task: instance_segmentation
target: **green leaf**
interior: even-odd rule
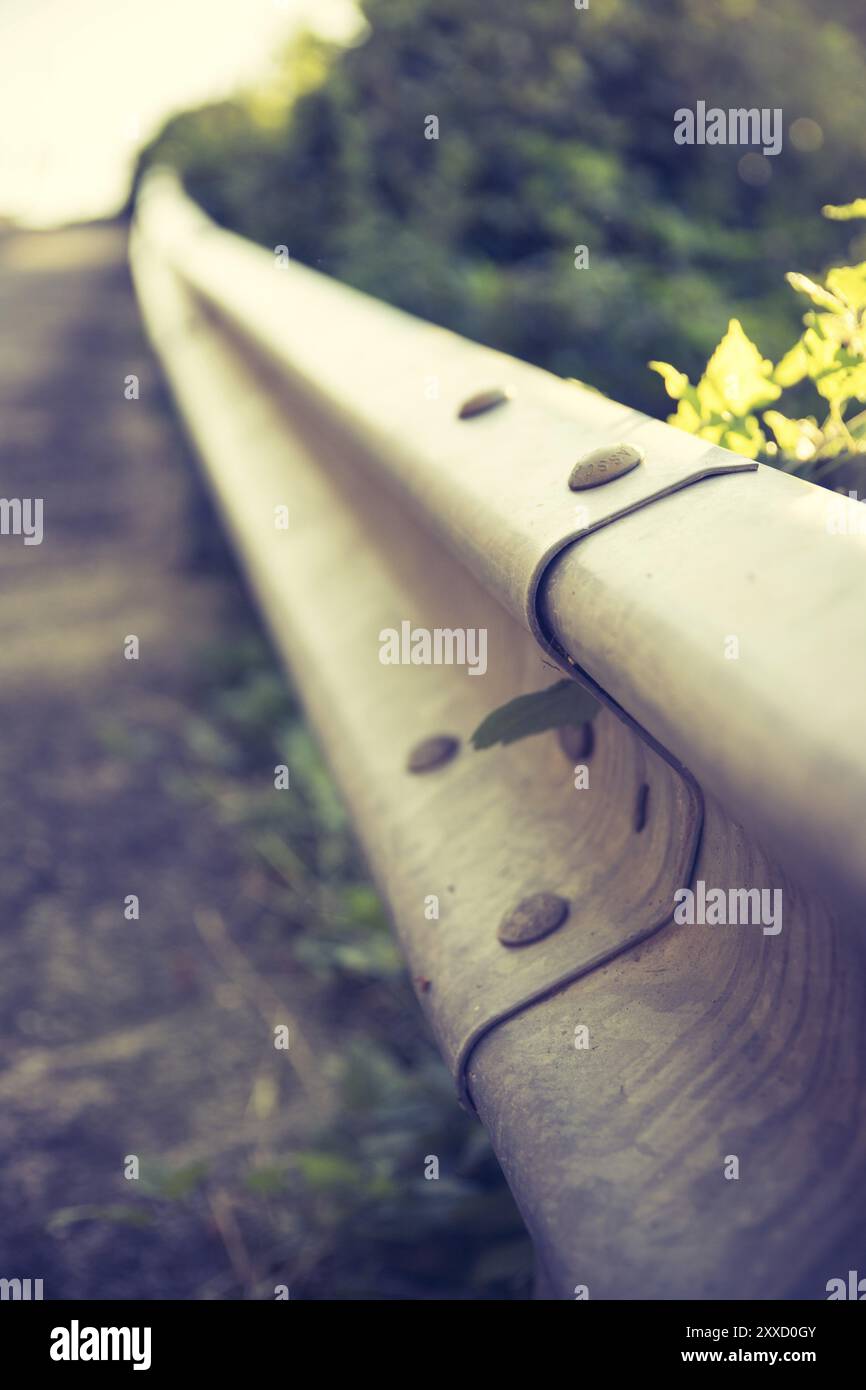
[[[814,418],[792,419],[775,410],[769,410],[764,413],[764,422],[773,432],[779,447],[786,454],[802,462],[812,459],[823,442],[823,435]]]
[[[130,1225],[140,1227],[151,1225],[154,1217],[148,1211],[128,1205],[116,1204],[102,1206],[95,1204],[87,1204],[56,1209],[48,1219],[47,1230],[52,1234],[78,1222],[89,1221],[101,1221],[117,1225]]]
[[[702,433],[702,416],[691,400],[683,399],[679,402],[677,410],[672,416],[668,417],[668,422],[685,432],[697,434]],[[718,442],[717,439],[710,442]]]
[[[343,1188],[351,1188],[359,1186],[363,1178],[362,1170],[355,1161],[332,1152],[311,1150],[298,1152],[295,1156],[295,1161],[306,1183],[316,1191],[331,1191]]]
[[[748,337],[737,319],[731,319],[727,331],[710,358],[704,375],[698,385],[697,390],[703,412],[708,415],[711,410],[729,411],[732,416],[742,420],[753,409],[770,403],[779,397],[781,390],[772,379],[773,366],[769,360],[762,357],[757,347]]]
[[[754,459],[766,449],[767,441],[752,410],[756,407],[768,405],[781,395],[781,386],[775,381],[772,362],[762,357],[757,347],[748,337],[737,319],[731,319],[726,332],[709,359],[706,369],[696,387],[691,386],[687,377],[665,362],[653,361],[648,364],[663,377],[668,393],[678,401],[678,409],[668,420],[671,425]]]
[[[826,277],[827,287],[851,309],[857,311],[866,308],[866,262],[854,266],[834,268],[829,271]]]
[[[856,218],[866,218],[866,198],[859,198],[846,205],[825,205],[822,209],[822,214],[826,217],[833,220],[850,220]]]
[[[844,312],[845,306],[837,297],[805,275],[795,272],[788,272],[785,277],[789,283],[797,292],[805,294],[818,307],[837,313]]]
[[[793,386],[805,377],[809,369],[809,356],[802,341],[797,341],[777,364],[774,375],[776,382],[783,388]]]
[[[200,1162],[194,1162],[161,1177],[158,1182],[157,1191],[158,1196],[171,1200],[181,1199],[191,1195],[202,1183],[207,1175],[207,1165]]]
[[[679,401],[690,385],[688,376],[669,364],[664,362],[653,360],[647,364],[649,368],[662,376],[668,395],[673,399]]]
[[[721,437],[725,447],[750,459],[756,459],[766,446],[766,438],[759,426],[757,418],[753,415],[748,415],[741,423],[725,430]]]
[[[286,1174],[284,1169],[275,1165],[268,1165],[249,1171],[245,1178],[245,1186],[251,1192],[257,1195],[267,1197],[273,1196],[285,1190],[286,1184]]]
[[[580,725],[593,719],[600,708],[600,703],[582,687],[572,680],[566,678],[543,690],[518,697],[495,710],[485,718],[472,735],[471,742],[478,751],[500,744],[510,744],[523,738],[566,725]]]

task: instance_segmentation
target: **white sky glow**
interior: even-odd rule
[[[334,38],[347,37],[358,24],[354,0],[0,0],[0,215],[31,226],[49,226],[113,213],[123,203],[137,150],[173,112],[223,97],[268,71],[269,60],[298,27],[307,26]]]

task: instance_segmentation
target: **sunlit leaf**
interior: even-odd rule
[[[780,449],[786,454],[801,461],[812,458],[823,440],[823,436],[814,418],[800,419],[791,419],[774,410],[767,410],[763,417],[765,423],[773,432]]]
[[[742,426],[731,427],[723,433],[724,446],[750,459],[756,459],[766,446],[766,438],[760,428],[757,417],[750,415],[742,422]]]
[[[858,311],[866,307],[866,262],[855,266],[835,268],[829,271],[826,277],[827,287],[853,310]]]
[[[680,400],[690,385],[688,376],[678,370],[670,364],[659,361],[649,361],[648,367],[662,376],[668,395],[675,400]]]
[[[805,377],[809,369],[809,357],[802,341],[798,341],[783,357],[777,365],[774,374],[775,379],[780,386],[784,388],[794,385]]]
[[[838,220],[848,220],[856,218],[866,218],[866,198],[859,198],[848,204],[842,205],[825,205],[822,209],[822,214],[829,219]]]
[[[805,275],[795,272],[788,272],[785,277],[791,286],[797,291],[808,296],[818,307],[828,309],[835,313],[844,312],[845,306],[837,297]]]
[[[782,389],[772,380],[773,364],[762,357],[757,347],[748,337],[737,319],[731,319],[727,331],[709,360],[705,373],[697,387],[698,396],[703,406],[705,398],[710,406],[729,409],[733,416],[744,418],[751,410],[778,399]]]

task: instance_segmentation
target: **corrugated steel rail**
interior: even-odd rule
[[[866,895],[866,746],[860,734],[866,675],[866,538],[827,524],[827,494],[386,306],[216,228],[164,173],[147,179],[137,209],[130,255],[144,317],[262,610],[324,744],[393,917],[423,1006],[463,1099],[482,1116],[538,1248],[540,1293],[550,1298],[824,1298],[826,1282],[862,1262],[866,1232],[862,908]],[[474,753],[467,738],[494,706],[560,679],[563,669],[602,699],[591,751],[544,734],[492,752]],[[382,664],[382,633],[486,632],[486,664]],[[781,912],[733,924],[675,922],[676,893],[723,892],[761,891]],[[569,902],[565,923],[535,943],[509,949],[496,935],[501,920],[523,899],[544,891]],[[645,461],[607,484],[575,494],[567,478],[581,454],[618,443],[639,444]],[[421,774],[408,769],[412,749],[437,734],[458,740],[458,754]],[[495,388],[506,398],[487,412],[460,414],[466,399]],[[276,508],[288,508],[288,529],[275,526]]]

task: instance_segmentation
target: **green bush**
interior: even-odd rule
[[[268,246],[286,244],[292,256],[421,315],[657,414],[664,399],[640,366],[649,357],[677,360],[694,376],[732,315],[775,356],[795,331],[796,315],[781,278],[792,263],[813,267],[851,254],[850,227],[816,227],[816,208],[854,197],[866,184],[866,148],[863,141],[863,18],[856,0],[834,0],[818,8],[804,0],[671,0],[662,6],[614,0],[578,12],[567,0],[408,0],[364,0],[368,28],[357,43],[342,50],[308,39],[287,54],[281,90],[177,117],[143,155],[142,169],[158,158],[178,165],[192,193],[217,220]],[[701,98],[718,106],[782,107],[786,134],[782,153],[758,163],[762,185],[745,182],[739,171],[742,148],[677,146],[673,141],[674,111]],[[589,269],[574,269],[576,245],[589,247]],[[439,117],[439,140],[424,139],[425,118]]]
[[[788,272],[787,281],[814,306],[804,316],[804,333],[775,366],[762,355],[733,318],[696,386],[670,363],[655,361],[648,364],[662,376],[669,395],[679,403],[669,423],[752,458],[763,457],[791,470],[826,479],[831,471],[819,466],[834,459],[844,463],[866,452],[866,412],[855,407],[866,404],[866,263],[829,269],[823,285],[798,272]],[[774,407],[784,391],[807,385],[820,408],[823,416],[790,417]],[[824,207],[825,215],[839,222],[866,217],[866,198],[848,205]]]

